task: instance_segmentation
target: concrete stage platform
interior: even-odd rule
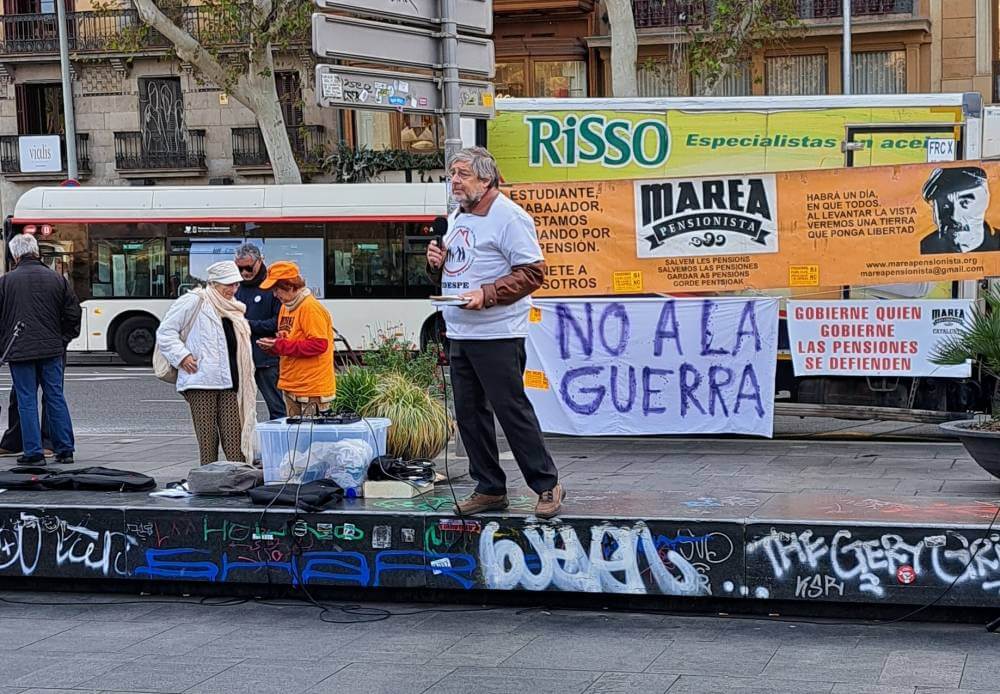
[[[566,591],[587,593],[668,595],[690,600],[789,601],[838,603],[920,605],[936,600],[952,583],[940,606],[1000,607],[1000,529],[991,527],[1000,506],[1000,483],[977,468],[958,444],[896,444],[727,440],[608,440],[554,438],[549,443],[571,494],[558,521],[540,522],[532,516],[533,495],[515,490],[509,512],[460,521],[453,515],[447,485],[427,496],[404,500],[347,500],[335,510],[313,515],[275,506],[266,512],[243,499],[159,499],[140,494],[6,491],[0,495],[0,576],[87,581],[89,590],[109,579],[138,587],[147,582],[424,588],[452,591]],[[81,436],[79,463],[140,470],[153,474],[161,484],[184,477],[194,450],[189,439],[162,437],[103,438]],[[467,479],[458,479],[456,493],[463,496],[471,488]],[[512,461],[505,461],[513,480],[519,480]]]

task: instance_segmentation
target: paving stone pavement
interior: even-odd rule
[[[578,492],[645,490],[691,492],[706,496],[818,492],[854,495],[1000,498],[1000,481],[986,473],[968,456],[960,443],[851,441],[645,438],[585,438],[547,437],[548,445],[567,487]],[[199,462],[194,436],[141,434],[127,435],[79,435],[76,462],[145,472],[155,477],[161,485],[187,477],[188,471]],[[508,453],[502,463],[514,488],[523,484],[515,462]],[[456,457],[453,446],[448,454],[452,476],[459,476],[467,470],[467,459]],[[443,469],[443,456],[437,466]]]
[[[1000,635],[987,633],[982,626],[922,623],[886,624],[597,612],[496,608],[480,611],[444,605],[368,605],[393,611],[388,619],[359,623],[326,623],[312,605],[290,603],[246,603],[223,607],[200,605],[197,600],[78,594],[43,594],[0,592],[0,632],[8,646],[0,655],[0,694],[122,693],[375,694],[510,694],[668,694],[972,694],[998,691]],[[325,619],[348,622],[355,618],[330,610]]]

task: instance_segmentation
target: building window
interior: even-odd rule
[[[539,97],[555,97],[562,98],[587,96],[586,73],[585,63],[581,61],[559,61],[555,62],[533,62],[534,96]]]
[[[4,0],[3,8],[5,15],[22,14],[56,14],[56,4],[55,0]],[[74,11],[73,0],[66,1],[66,8],[68,12]]]
[[[17,109],[18,135],[43,135],[62,134],[64,130],[62,88],[60,83],[36,83],[16,84],[15,97]]]
[[[766,57],[766,94],[778,96],[793,95],[824,95],[828,93],[827,72],[827,54],[817,54],[813,55],[797,55]]]
[[[852,54],[852,93],[857,94],[897,94],[906,93],[906,54],[904,50],[856,53]]]
[[[572,59],[562,60],[537,60],[530,58],[508,58],[506,62],[497,62],[494,82],[497,97],[526,97],[549,98],[584,97],[588,94],[586,61]]]
[[[494,82],[497,97],[523,97],[527,95],[527,88],[524,61],[501,63],[496,63],[496,72]]]
[[[371,111],[356,111],[357,141],[359,145],[378,150],[391,149],[401,149],[416,152],[430,152],[444,147],[444,132],[439,119],[432,116]]]
[[[752,95],[752,73],[750,65],[740,65],[730,67],[726,74],[717,82],[710,96],[726,97],[747,96]],[[707,96],[704,80],[699,76],[695,74],[693,93],[698,96]]]
[[[639,97],[666,97],[687,96],[691,94],[690,76],[687,67],[687,51],[677,46],[670,56],[659,56],[654,58],[640,59],[637,66],[637,89]]]
[[[300,75],[298,71],[275,72],[275,83],[279,101],[286,126],[290,128],[299,126],[304,124],[303,101]]]
[[[139,78],[139,112],[143,151],[148,155],[176,155],[186,152],[186,135],[184,123],[184,106],[180,78],[169,77],[167,78]]]

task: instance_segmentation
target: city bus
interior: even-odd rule
[[[437,316],[428,299],[437,290],[426,271],[425,256],[433,218],[447,214],[446,188],[443,184],[346,184],[279,186],[127,187],[38,187],[23,194],[5,226],[5,234],[34,233],[39,242],[45,264],[69,279],[84,307],[82,335],[68,347],[72,351],[115,352],[129,365],[149,364],[157,327],[172,301],[203,282],[206,268],[217,260],[233,259],[235,249],[245,241],[259,245],[267,261],[290,260],[298,263],[309,287],[331,312],[337,333],[354,349],[363,349],[382,333],[400,334],[422,348],[441,331]]]

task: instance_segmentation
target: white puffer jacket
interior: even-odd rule
[[[178,371],[176,388],[179,393],[191,389],[220,390],[231,388],[233,384],[229,366],[228,349],[221,319],[210,303],[195,292],[189,292],[175,301],[171,306],[159,327],[156,335],[157,343],[163,355]],[[190,354],[198,360],[198,370],[192,375],[180,368],[180,363]],[[187,339],[182,341],[179,334],[191,325]]]

